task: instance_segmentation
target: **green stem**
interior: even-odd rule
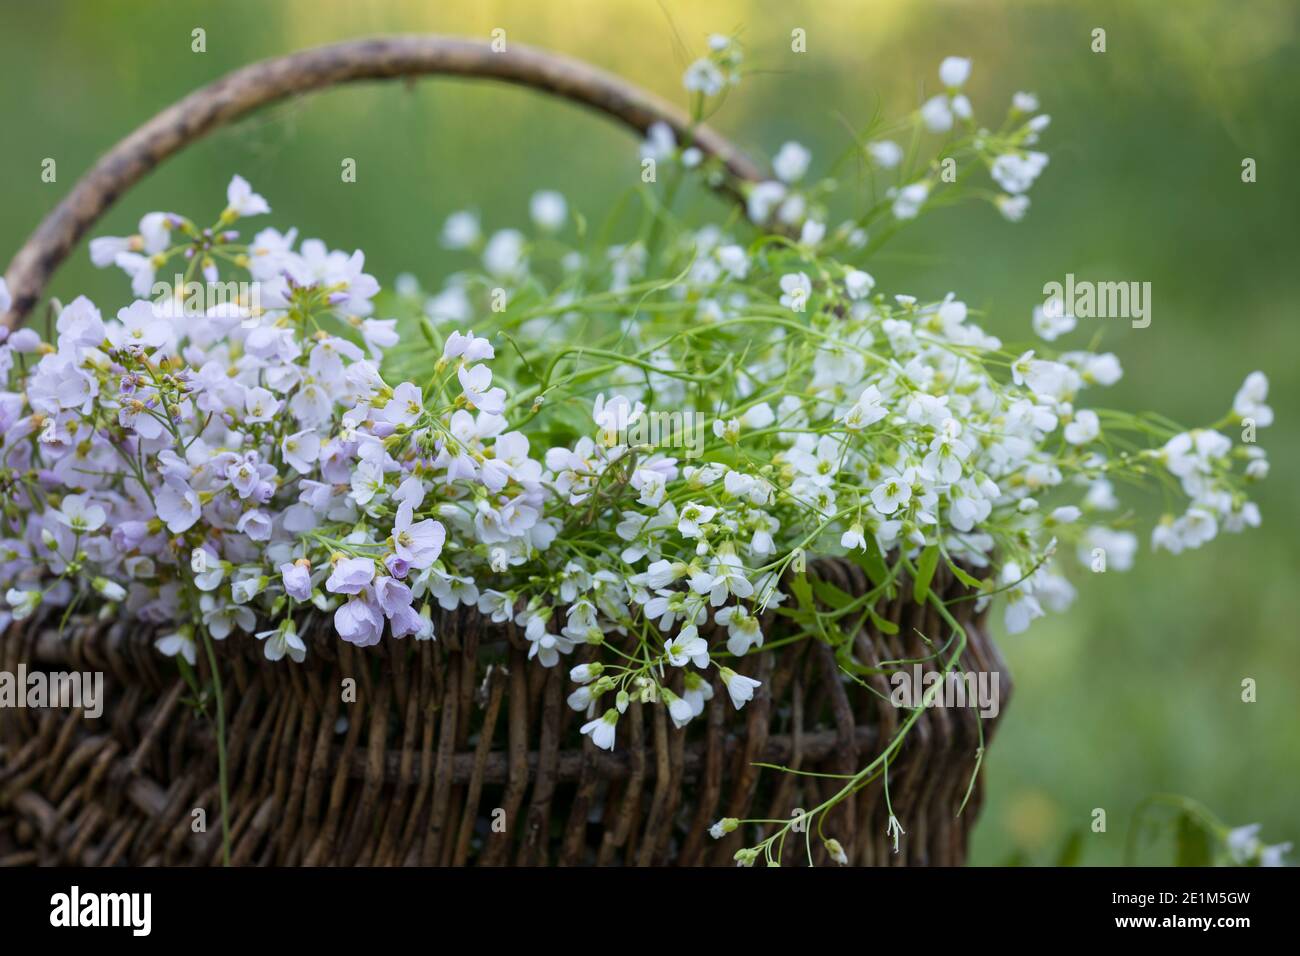
[[[207,658],[211,669],[215,695],[216,731],[218,758],[223,866],[230,866],[230,856],[229,793],[224,704],[224,697],[216,658],[210,635],[206,627],[201,629]]]

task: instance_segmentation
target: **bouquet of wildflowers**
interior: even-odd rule
[[[47,608],[124,614],[157,631],[157,649],[187,665],[236,630],[256,635],[270,660],[303,661],[305,628],[325,626],[350,644],[437,640],[434,607],[517,624],[537,667],[556,668],[581,644],[596,646],[592,661],[572,668],[570,703],[597,747],[617,747],[619,719],[631,699],[662,704],[679,727],[712,705],[714,671],[739,709],[758,686],[735,667],[765,641],[765,620],[789,612],[799,639],[836,641],[808,594],[805,572],[817,557],[848,557],[869,570],[873,591],[853,598],[866,615],[905,578],[921,602],[941,561],[1015,632],[1071,602],[1068,567],[1121,570],[1132,564],[1139,540],[1115,493],[1123,481],[1159,482],[1180,505],[1150,532],[1150,545],[1176,552],[1260,522],[1247,488],[1268,471],[1254,432],[1271,421],[1264,374],[1252,372],[1219,422],[1191,431],[1160,417],[1092,408],[1091,395],[1121,378],[1118,357],[1085,349],[1007,348],[954,292],[935,302],[876,287],[872,255],[896,230],[930,208],[971,194],[1018,221],[1048,157],[1034,148],[1049,122],[1030,93],[1017,94],[999,130],[979,126],[963,89],[971,63],[953,56],[940,66],[942,91],[892,129],[874,125],[853,148],[878,188],[865,208],[832,222],[833,179],[812,179],[810,151],[788,142],[774,156],[772,181],[746,186],[746,214],[695,227],[676,219],[667,201],[647,200],[644,227],[618,244],[600,244],[558,193],[538,192],[531,204],[532,229],[485,232],[473,212],[450,217],[441,241],[465,254],[466,267],[429,293],[407,275],[384,304],[362,254],[244,221],[271,213],[268,202],[238,175],[210,227],[169,211],[146,214],[136,235],[93,241],[93,262],[125,271],[133,294],[113,303],[55,303],[45,332],[25,327],[0,345],[3,624]],[[641,147],[646,182],[717,181],[721,168],[662,126]],[[742,60],[733,40],[715,37],[710,55],[686,73],[698,118],[737,78]],[[1050,301],[1033,315],[1032,328],[1048,344],[1071,334],[1077,319]],[[854,666],[851,641],[836,648],[847,671]],[[967,186],[985,168],[996,189]]]

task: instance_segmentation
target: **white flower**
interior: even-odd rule
[[[826,838],[823,842],[828,854],[833,861],[840,865],[847,865],[848,861],[847,855],[839,841],[833,838]]]
[[[1098,417],[1094,411],[1085,409],[1076,412],[1072,421],[1064,427],[1064,438],[1070,443],[1076,445],[1084,445],[1095,439],[1100,433],[1100,426]]]
[[[643,159],[651,159],[657,162],[665,161],[671,158],[676,150],[677,146],[675,135],[671,127],[663,121],[657,121],[648,128],[646,140],[641,144],[640,152]]]
[[[954,119],[951,101],[948,96],[940,94],[930,98],[922,106],[920,110],[920,116],[927,129],[935,133],[945,133],[952,129]]]
[[[386,421],[399,425],[410,425],[415,423],[423,412],[423,398],[420,388],[412,382],[403,382],[394,389],[393,396],[384,407],[381,414]]]
[[[534,193],[530,200],[530,215],[535,225],[544,231],[551,232],[557,231],[564,225],[567,215],[567,204],[563,195],[555,191],[545,190]]]
[[[736,818],[722,818],[709,827],[709,834],[714,839],[720,839],[727,834],[736,830],[739,825],[739,820]]]
[[[752,699],[754,692],[762,683],[739,674],[723,666],[718,672],[727,690],[734,707],[738,710],[742,708],[744,704]]]
[[[498,387],[491,387],[492,375],[491,371],[485,364],[470,367],[461,367],[457,373],[466,400],[473,408],[491,415],[498,415],[504,410],[505,390]]]
[[[1130,532],[1113,530],[1099,525],[1089,529],[1080,542],[1078,556],[1080,563],[1087,567],[1093,566],[1093,550],[1100,550],[1104,556],[1106,570],[1125,571],[1131,569],[1137,546],[1137,537]]]
[[[751,221],[758,224],[764,224],[770,220],[774,211],[786,197],[787,191],[785,185],[779,182],[769,181],[753,186],[747,199],[747,214]]]
[[[850,269],[845,275],[845,285],[848,296],[853,300],[861,299],[870,294],[875,284],[874,278],[868,273],[855,269]]]
[[[590,736],[594,745],[599,748],[612,751],[614,747],[616,726],[619,717],[617,710],[611,708],[602,716],[586,723],[581,728],[581,733]]]
[[[1017,385],[1026,385],[1037,395],[1055,399],[1061,399],[1073,381],[1071,368],[1058,362],[1034,358],[1034,350],[1029,350],[1020,356],[1012,365],[1013,382]]]
[[[697,594],[710,594],[710,604],[715,607],[721,606],[729,595],[739,598],[747,598],[753,595],[753,586],[746,576],[739,558],[729,544],[714,559],[708,571],[698,571],[690,576],[690,586]]]
[[[1013,588],[1006,592],[1007,602],[1004,614],[1004,624],[1008,632],[1012,634],[1022,633],[1027,630],[1031,622],[1044,614],[1040,604],[1034,597],[1021,588]]]
[[[42,598],[41,592],[37,590],[24,590],[16,588],[10,588],[6,594],[6,600],[10,606],[13,620],[20,621],[29,617],[41,602]]]
[[[908,503],[913,495],[910,481],[901,476],[895,476],[879,484],[872,490],[870,495],[873,505],[881,514],[888,515],[893,513]]]
[[[752,646],[763,646],[764,638],[759,620],[756,616],[748,612],[743,605],[737,604],[718,610],[715,615],[716,624],[728,627],[728,636],[727,647],[729,652],[737,656],[744,656]]]
[[[495,358],[495,350],[487,338],[476,336],[471,330],[463,334],[457,330],[450,333],[444,345],[443,357],[448,360],[459,358],[468,365]]]
[[[931,442],[930,450],[922,461],[922,473],[944,484],[950,484],[958,480],[963,472],[961,462],[970,456],[971,450],[967,445],[955,437],[959,427],[953,419],[947,419],[945,423],[952,423],[951,430],[937,437]]]
[[[855,521],[850,528],[841,535],[840,543],[843,548],[851,550],[855,549],[866,550],[866,544],[863,526],[859,523]]]
[[[892,205],[892,213],[896,219],[903,220],[913,219],[917,216],[928,197],[930,186],[924,180],[905,186],[897,192]]]
[[[882,140],[867,144],[866,149],[873,163],[881,168],[890,169],[897,167],[903,159],[903,150],[898,144],[890,140]]]
[[[730,244],[719,247],[715,251],[715,256],[725,272],[733,278],[743,280],[749,272],[749,257],[744,248],[738,245]]]
[[[578,665],[572,668],[570,672],[570,679],[575,682],[585,684],[597,679],[601,674],[604,668],[599,662],[595,662]]]
[[[1031,113],[1036,112],[1039,108],[1039,101],[1036,95],[1030,92],[1018,91],[1013,95],[1012,102],[1013,109],[1022,113]]]
[[[1078,520],[1082,513],[1080,508],[1076,506],[1062,506],[1052,510],[1049,517],[1051,522],[1055,524],[1069,524]]]
[[[1023,195],[1013,196],[1001,194],[996,197],[995,202],[996,207],[1002,216],[1009,222],[1020,222],[1027,212],[1031,203],[1029,197]]]
[[[662,688],[661,693],[663,699],[668,708],[669,716],[677,728],[681,728],[687,725],[694,717],[695,713],[689,701],[675,694],[667,688]]]
[[[1225,842],[1230,854],[1236,864],[1244,864],[1250,861],[1256,854],[1261,844],[1257,835],[1261,827],[1258,823],[1234,828],[1228,832]]]
[[[101,576],[91,579],[92,588],[110,602],[119,602],[125,599],[127,592],[121,585]]]
[[[524,258],[525,240],[523,234],[512,228],[496,232],[488,242],[484,250],[482,259],[484,267],[491,276],[498,279],[507,279],[515,277],[524,270],[526,264]]]
[[[677,527],[680,534],[688,538],[699,538],[703,536],[702,526],[712,521],[719,511],[716,507],[698,504],[694,502],[687,502],[681,509]]]
[[[1213,462],[1227,455],[1231,449],[1231,441],[1216,431],[1195,428],[1192,432],[1182,433],[1168,440],[1159,453],[1171,473],[1180,478],[1187,479],[1197,475],[1209,475],[1213,469]]]
[[[1234,397],[1233,411],[1242,418],[1251,418],[1257,427],[1267,427],[1273,423],[1273,411],[1266,403],[1269,385],[1266,375],[1260,371],[1254,371],[1247,376],[1243,384]]]
[[[1260,851],[1260,867],[1281,867],[1285,865],[1285,856],[1292,851],[1292,845],[1289,841],[1281,844],[1263,847]]]
[[[683,84],[688,91],[701,93],[706,96],[714,96],[721,92],[727,80],[718,65],[708,58],[700,58],[691,64],[684,73]]]
[[[867,427],[885,418],[888,413],[881,403],[883,398],[878,388],[874,385],[870,385],[863,392],[857,401],[844,416],[842,420],[849,431],[856,431]]]
[[[228,211],[239,217],[265,214],[271,211],[269,205],[261,195],[254,193],[249,183],[241,176],[235,175],[228,186],[227,191]]]
[[[799,143],[791,141],[784,144],[773,159],[773,169],[779,179],[788,184],[793,184],[803,178],[807,171],[811,160],[811,153]]]
[[[815,247],[823,240],[826,230],[826,225],[808,218],[803,224],[801,229],[799,243],[804,246]]]
[[[259,594],[270,580],[266,576],[251,575],[232,582],[231,589],[232,600],[237,604],[246,604]]]
[[[1071,331],[1076,327],[1076,318],[1066,311],[1060,299],[1052,298],[1043,304],[1033,309],[1032,326],[1035,332],[1045,340],[1050,342]]]
[[[797,312],[805,311],[812,292],[812,286],[809,278],[803,271],[796,274],[785,274],[780,279],[780,287],[783,293],[780,299],[780,304]]]
[[[698,629],[693,625],[688,625],[674,638],[665,644],[665,655],[670,665],[683,668],[688,662],[702,669],[707,667],[709,661],[708,644],[704,639],[698,636]]]
[[[949,55],[942,62],[939,69],[940,80],[946,88],[957,88],[963,86],[969,77],[971,69],[971,59]]]
[[[271,661],[279,661],[287,655],[295,662],[301,663],[306,657],[306,645],[299,636],[292,619],[286,619],[280,627],[256,633],[254,637],[264,641],[263,649],[265,658]]]
[[[448,249],[467,249],[476,245],[481,238],[481,232],[478,217],[473,213],[466,211],[460,211],[452,214],[446,219],[442,231],[442,244]]]
[[[1067,353],[1062,359],[1072,359],[1077,356],[1081,358],[1079,372],[1084,383],[1105,386],[1112,386],[1122,378],[1122,368],[1117,357],[1112,353],[1096,355],[1088,353]]]
[[[1044,153],[1031,151],[1024,154],[1008,153],[997,157],[991,165],[990,173],[994,180],[1008,193],[1015,195],[1027,191],[1048,163],[1048,156]]]
[[[189,628],[185,627],[178,631],[162,636],[155,641],[155,646],[160,653],[170,657],[181,656],[192,668],[197,662],[197,648]]]
[[[1188,508],[1187,512],[1175,522],[1175,533],[1186,548],[1196,548],[1210,541],[1217,535],[1218,523],[1214,512],[1202,507],[1193,506]]]

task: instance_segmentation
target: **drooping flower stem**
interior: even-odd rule
[[[200,627],[206,654],[211,671],[215,698],[215,724],[218,758],[220,811],[222,835],[222,861],[224,866],[230,866],[229,792],[224,705],[224,697],[219,670],[210,634],[206,627]]]

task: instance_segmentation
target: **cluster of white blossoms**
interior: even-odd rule
[[[1154,544],[1178,551],[1259,522],[1244,488],[1267,471],[1262,450],[1213,430],[1177,431],[1164,420],[1083,408],[1082,396],[1121,377],[1114,354],[1006,350],[953,294],[932,302],[876,291],[865,230],[897,193],[835,230],[826,229],[827,188],[797,189],[812,165],[809,151],[789,143],[776,156],[780,181],[751,189],[752,225],[642,230],[635,241],[606,247],[566,234],[568,203],[550,191],[531,202],[534,236],[509,228],[485,236],[476,214],[459,212],[444,224],[443,243],[479,259],[428,296],[407,276],[384,309],[398,318],[373,318],[378,285],[361,256],[268,228],[243,241],[233,225],[270,207],[238,176],[230,185],[227,207],[210,229],[168,212],[146,215],[137,235],[92,243],[94,262],[126,271],[137,298],[106,313],[84,297],[54,308],[47,337],[23,328],[0,345],[0,487],[4,510],[0,586],[14,620],[48,604],[69,614],[89,599],[159,628],[158,648],[193,663],[198,645],[244,630],[263,640],[267,658],[304,659],[303,632],[322,619],[349,643],[434,639],[434,606],[518,626],[538,666],[557,667],[582,644],[594,649],[572,672],[571,707],[588,715],[583,731],[609,749],[629,701],[662,703],[679,727],[701,714],[719,682],[737,709],[757,690],[738,662],[764,645],[790,589],[799,599],[804,630],[785,619],[785,638],[829,639],[800,582],[818,557],[858,561],[874,583],[866,607],[943,562],[985,602],[1002,600],[1009,630],[1068,604],[1073,592],[1054,560],[1059,541],[1075,543],[1086,568],[1101,557],[1115,570],[1131,564],[1137,541],[1119,518],[1116,478],[1164,477],[1190,504],[1155,530]],[[230,267],[248,272],[259,296],[211,303],[186,291],[148,298],[156,278],[178,271],[210,293]],[[1252,373],[1220,427],[1267,426],[1266,379]],[[964,122],[970,105],[959,92],[970,64],[945,61],[943,109]],[[998,137],[976,131],[979,151],[1033,136],[1034,122]],[[1013,193],[1033,176],[1009,161],[993,174]],[[656,130],[646,148],[694,164]]]
[[[985,195],[1006,219],[1020,222],[1031,204],[1027,192],[1049,163],[1047,154],[1033,148],[1050,122],[1050,116],[1040,113],[1036,95],[1025,92],[1016,93],[999,130],[978,126],[970,100],[962,90],[971,74],[971,60],[953,55],[941,63],[938,73],[945,91],[930,98],[905,122],[896,125],[897,132],[872,128],[864,135],[863,159],[876,175],[896,177],[897,181],[886,190],[883,201],[864,219],[871,221],[885,212],[896,221],[915,220],[938,195],[969,175],[969,167],[984,168],[1001,191]],[[797,142],[786,143],[773,158],[774,179],[754,186],[748,194],[748,214],[753,221],[789,231],[799,229],[801,241],[819,243],[826,231],[825,208],[820,204],[833,183],[809,185],[803,182],[810,166],[811,153]],[[898,140],[916,142],[922,132],[945,137],[940,150],[931,161],[918,169]],[[851,247],[867,244],[867,231],[856,223],[843,226]]]

